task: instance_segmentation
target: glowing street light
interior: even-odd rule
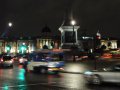
[[[12,22],[9,22],[8,25],[10,27],[14,26],[13,25]]]
[[[71,23],[73,26],[76,24],[75,20],[72,20]]]
[[[8,22],[7,25],[6,29],[5,30],[0,37],[4,38],[9,31],[10,29],[13,25],[13,23],[12,22]]]

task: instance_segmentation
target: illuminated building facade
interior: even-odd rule
[[[46,37],[38,36],[40,37],[36,37],[32,38],[34,37],[29,38],[31,37],[24,38],[26,37],[22,37],[12,40],[14,39],[7,40],[9,39],[1,39],[0,42],[0,54],[3,53],[15,53],[13,54],[20,53],[29,53],[35,50],[42,49],[43,49],[45,45],[47,48],[48,49],[59,49],[61,46],[61,40],[60,38],[62,37],[58,36],[54,36]],[[85,50],[89,49],[93,49],[94,47],[94,39],[91,37],[87,38],[89,37],[83,37],[83,39],[80,39],[81,42],[80,43],[81,43],[80,46],[83,46],[81,47]],[[101,39],[101,41],[99,42],[101,42],[100,46],[103,45],[107,46],[106,47],[106,49],[116,49],[118,48],[117,41],[118,40],[109,40]],[[79,39],[78,41],[79,42]]]
[[[40,36],[32,37],[27,37],[11,38],[1,38],[0,41],[0,54],[3,53],[14,53],[12,54],[21,53],[31,53],[33,51],[41,49],[58,49],[62,47],[63,47],[67,45],[68,46],[67,47],[68,48],[72,48],[70,47],[68,47],[69,46],[71,46],[73,44],[72,39],[71,41],[72,35],[71,38],[65,36],[65,32],[67,34],[68,32],[72,33],[72,27],[70,25],[68,26],[64,23],[65,26],[61,26],[58,31],[61,31],[61,35],[53,35],[49,27],[47,26],[44,27],[41,32]],[[89,49],[94,49],[94,38],[92,37],[84,37],[78,38],[77,35],[77,30],[79,27],[80,26],[76,26],[75,29],[75,34],[76,32],[75,39],[75,45],[78,45],[78,47],[82,47],[80,48],[87,51]],[[106,49],[114,49],[118,48],[117,41],[116,39],[106,40],[108,39],[102,39],[101,38],[100,43],[101,41],[100,46],[103,45],[107,46],[106,47]],[[66,44],[68,44],[69,41],[69,45],[68,45]]]
[[[60,36],[52,35],[51,33],[51,29],[50,31],[49,27],[46,26],[42,29],[41,34],[40,36],[32,37],[26,37],[12,38],[8,37],[10,38],[1,38],[0,43],[0,54],[3,53],[11,53],[15,54],[19,53],[22,54],[27,53],[31,53],[33,51],[40,49],[54,49],[52,48],[58,49],[60,45]]]
[[[47,25],[42,29],[41,34],[41,36],[39,37],[37,37],[37,49],[44,49],[42,48],[50,49],[57,48],[55,49],[59,48],[60,42],[60,36],[54,35],[52,35],[52,32],[48,26]]]
[[[3,53],[14,53],[12,54],[21,53],[30,53],[30,52],[35,50],[35,45],[34,40],[29,38],[30,37],[27,38],[23,37],[25,38],[21,37],[16,39],[14,38],[15,39],[11,38],[4,38],[3,40],[3,37],[0,41],[0,54]]]
[[[118,45],[117,47],[117,40],[101,40],[101,45],[105,45],[106,47],[106,49],[117,49]]]
[[[0,42],[0,53],[3,53],[5,50],[5,44],[4,40],[1,39]]]
[[[60,40],[55,40],[58,39],[58,38],[59,37],[55,36],[51,38],[46,38],[36,37],[35,39],[31,38],[32,39],[21,37],[23,38],[19,38],[16,40],[8,40],[10,41],[3,39],[4,40],[0,40],[0,54],[3,53],[13,53],[14,54],[19,53],[23,54],[24,53],[29,53],[36,50],[41,49],[43,49],[44,48],[45,50],[44,46],[48,47],[45,49],[54,49],[52,48],[58,49],[60,44]]]

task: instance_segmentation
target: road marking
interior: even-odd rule
[[[71,86],[67,87],[65,86],[56,85],[55,86],[56,82],[51,82],[50,84],[48,83],[37,83],[24,85],[21,84],[21,85],[8,86],[7,85],[2,87],[0,87],[0,89],[3,89],[8,90],[10,88],[23,87],[31,86],[44,85],[49,85],[53,87],[63,88],[70,89],[70,90],[73,89]],[[76,90],[77,90],[77,88],[73,88]],[[60,83],[63,84],[64,85],[64,83]],[[88,90],[89,90],[89,89],[88,88]]]
[[[49,83],[37,83],[33,84],[21,85],[9,86],[5,85],[7,86],[0,87],[1,88],[7,88],[5,87],[9,88],[20,87],[30,86],[41,85],[49,85]],[[51,84],[57,83],[55,82],[51,82]],[[53,86],[52,84],[51,86]]]

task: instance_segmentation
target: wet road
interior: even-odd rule
[[[120,85],[112,84],[105,84],[100,86],[88,85],[87,84],[85,80],[84,79],[82,74],[63,73],[61,73],[58,75],[45,75],[32,73],[30,72],[26,73],[24,69],[23,70],[22,65],[15,64],[13,68],[10,68],[0,69],[0,90],[119,90],[120,86]]]

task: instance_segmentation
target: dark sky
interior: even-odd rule
[[[1,0],[0,3],[0,34],[2,34],[6,29],[7,22],[11,21],[12,23],[13,21],[13,26],[10,30],[9,35],[14,35],[27,36],[31,35],[32,36],[37,36],[41,34],[42,33],[40,33],[43,27],[47,24],[52,31],[54,35],[58,33],[58,29],[62,23],[63,22],[63,18],[67,10],[70,12],[72,12],[73,18],[79,23],[80,27],[79,33],[80,32],[84,32],[88,35],[95,35],[99,27],[102,37],[103,36],[109,36],[116,37],[120,38],[120,0]]]

